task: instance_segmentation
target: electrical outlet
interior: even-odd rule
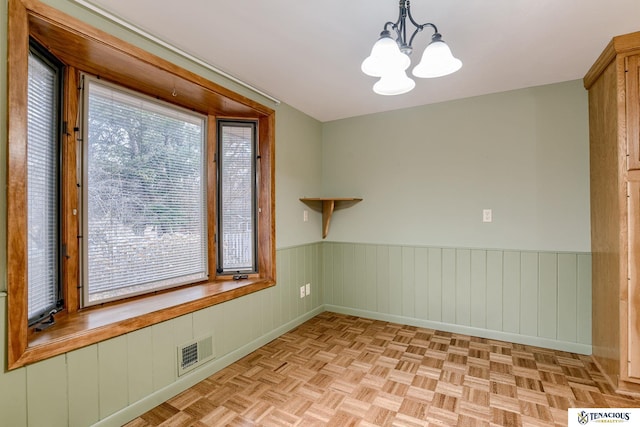
[[[305,296],[305,286],[301,286],[300,289],[300,298],[304,298]]]
[[[309,219],[308,210],[304,209],[306,210],[303,210],[303,222],[308,222]]]
[[[308,283],[305,285],[306,291],[306,295],[310,295],[311,293],[311,285],[312,284]]]

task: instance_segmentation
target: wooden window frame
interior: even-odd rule
[[[13,369],[177,317],[275,285],[275,111],[143,50],[35,0],[9,0],[8,50],[7,217],[7,290],[8,315],[7,348],[7,369]],[[258,194],[258,272],[241,281],[219,275],[211,267],[208,281],[85,309],[79,309],[79,264],[78,217],[72,213],[78,208],[75,128],[78,108],[77,90],[80,72],[86,72],[131,89],[207,115],[209,119],[207,149],[208,167],[208,245],[210,266],[216,266],[216,249],[214,235],[216,227],[216,168],[214,162],[217,118],[232,118],[257,121],[259,148],[261,159]],[[61,265],[62,286],[65,302],[65,309],[56,315],[56,325],[36,333],[27,326],[27,244],[26,231],[27,125],[28,57],[31,36],[65,64],[63,120],[68,126],[61,142],[62,167],[61,176],[61,222],[60,238],[67,251]]]

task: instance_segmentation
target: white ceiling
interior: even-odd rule
[[[435,24],[455,55],[463,61],[463,69],[452,75],[435,79],[416,79],[416,88],[407,94],[389,97],[374,94],[371,89],[376,80],[360,72],[360,63],[369,53],[385,22],[396,20],[398,12],[397,0],[133,0],[88,0],[94,5],[172,45],[254,86],[321,121],[326,121],[509,90],[582,78],[613,36],[640,30],[640,0],[413,0],[411,4],[413,16],[419,23],[431,22]],[[417,63],[432,34],[426,30],[414,40],[413,64]]]

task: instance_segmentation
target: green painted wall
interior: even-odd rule
[[[303,243],[309,243],[318,241],[321,227],[321,219],[319,215],[308,215],[309,221],[303,223],[303,211],[310,209],[298,200],[302,197],[320,194],[321,174],[321,159],[322,127],[321,123],[286,105],[278,106],[276,126],[276,227],[277,231],[276,240],[278,247],[286,247]]]
[[[591,354],[591,254],[583,253],[473,249],[325,242],[322,247],[324,301],[326,310],[454,332],[588,354]]]
[[[551,85],[536,87],[330,122],[323,125],[322,191],[327,196],[362,196],[364,201],[351,208],[339,211],[333,219],[328,239],[333,241],[451,247],[590,252],[588,132],[587,94],[579,80]],[[493,223],[482,223],[482,211],[485,207],[493,210]]]

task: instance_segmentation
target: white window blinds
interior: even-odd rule
[[[48,311],[56,307],[58,296],[58,129],[58,100],[59,84],[57,68],[51,66],[38,56],[30,53],[28,64],[28,118],[27,163],[28,245],[28,320],[36,320]]]
[[[256,178],[256,125],[252,122],[219,121],[219,128],[219,204],[218,225],[222,238],[219,244],[219,269],[223,272],[256,272],[255,254],[256,244],[255,224],[256,204],[255,200]]]
[[[85,102],[87,111],[84,184],[84,255],[84,304],[89,305],[123,297],[202,280],[207,277],[206,155],[206,117],[196,114],[103,84],[95,79],[86,78],[85,90],[88,95]]]

